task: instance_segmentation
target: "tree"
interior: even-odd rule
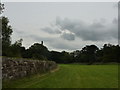
[[[61,58],[62,54],[60,52],[56,51],[51,51],[50,54],[50,58],[51,60],[56,62],[57,63],[63,63],[61,60]]]
[[[82,48],[81,53],[82,53],[82,57],[81,55],[82,59],[83,59],[87,62],[89,63],[87,64],[91,64],[96,61],[96,54],[98,50],[99,50],[97,46],[93,45],[87,45],[86,47]]]
[[[4,4],[0,3],[0,56],[2,56],[2,17],[1,16],[3,15],[1,15],[4,9]]]
[[[19,39],[21,40],[17,40],[15,43],[10,46],[10,52],[9,56],[12,57],[22,57],[22,49],[25,47],[21,47],[22,45],[22,43],[23,39]]]
[[[64,51],[62,51],[61,54],[63,56],[60,57],[62,62],[65,63],[71,63],[72,61],[72,57],[68,52]]]
[[[74,51],[70,53],[71,61],[72,62],[80,62],[81,58],[80,60],[81,54],[82,53],[78,50],[77,50],[75,51]]]
[[[120,46],[119,45],[115,45],[117,46],[110,44],[104,44],[103,48],[101,49],[102,51],[103,52],[101,57],[102,57],[103,62],[118,62],[119,60],[120,55],[119,57]]]
[[[13,31],[12,30],[11,26],[9,25],[9,21],[7,17],[2,17],[2,37],[1,35],[2,41],[2,54],[3,56],[7,56],[7,53],[10,52],[9,49],[11,42],[11,35]]]
[[[38,43],[36,43],[30,47],[27,51],[28,56],[26,57],[28,58],[39,59],[40,60],[45,59],[49,59],[49,52],[47,48],[43,45]]]
[[[4,4],[0,3],[0,13],[1,15],[4,9]]]

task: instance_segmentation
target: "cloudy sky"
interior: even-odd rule
[[[5,4],[5,8],[4,15],[8,17],[10,21],[10,25],[12,26],[13,30],[12,39],[13,43],[17,40],[21,38],[23,39],[23,45],[27,48],[34,44],[36,42],[41,43],[41,41],[44,41],[44,45],[46,45],[47,46],[49,50],[58,50],[63,51],[61,50],[72,51],[77,49],[81,50],[80,49],[86,45],[96,44],[100,49],[104,45],[102,44],[108,43],[117,44],[118,42],[118,25],[117,27],[118,21],[118,13],[117,2],[79,2],[73,3],[67,2],[56,2],[58,3],[52,2],[51,3],[45,2],[46,3],[38,2],[22,2],[24,3],[16,2],[6,2]]]

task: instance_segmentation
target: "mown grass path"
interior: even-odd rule
[[[117,88],[118,86],[118,65],[83,65],[65,64],[60,64],[59,66],[59,70],[58,70],[55,72],[51,73],[47,73],[47,74],[42,76],[38,75],[36,75],[29,77],[25,78],[15,81],[14,81],[10,83],[3,84],[4,87],[25,88]]]

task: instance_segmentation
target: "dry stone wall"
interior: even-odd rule
[[[39,73],[41,74],[47,72],[48,72],[57,68],[57,64],[53,61],[45,61],[35,60],[21,59],[9,58],[3,57],[2,60],[2,79],[4,80],[8,80],[15,79],[31,75]]]

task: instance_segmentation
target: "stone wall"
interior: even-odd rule
[[[47,72],[51,71],[52,70],[57,68],[57,64],[55,62],[51,61],[45,61],[35,60],[21,59],[9,58],[3,57],[2,60],[2,79],[4,80],[8,80],[15,79],[31,75],[39,73],[41,74]]]

